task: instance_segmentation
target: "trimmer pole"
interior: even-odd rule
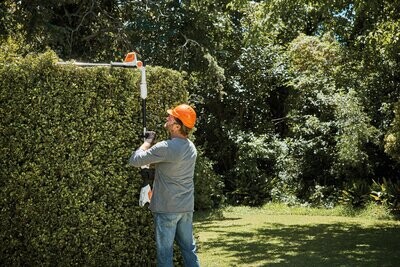
[[[142,106],[143,124],[143,136],[145,140],[145,135],[147,130],[146,127],[146,105],[147,91],[146,72],[146,68],[144,63],[143,66],[140,68],[141,72],[140,94],[140,96],[142,99]]]
[[[146,130],[147,132],[146,123],[146,99],[142,99],[142,106],[143,122],[143,135],[145,138]]]

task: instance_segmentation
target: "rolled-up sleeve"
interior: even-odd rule
[[[133,152],[128,162],[128,165],[136,167],[140,167],[146,165],[155,163],[163,161],[165,161],[167,157],[167,149],[168,147],[167,142],[163,141],[156,144],[152,147],[150,149],[146,150],[139,149]]]

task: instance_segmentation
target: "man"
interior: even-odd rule
[[[173,266],[173,244],[175,239],[181,250],[185,266],[199,266],[199,261],[196,252],[196,247],[193,235],[193,227],[192,222],[194,207],[194,182],[193,180],[197,151],[194,144],[188,139],[188,135],[195,125],[196,119],[196,114],[192,107],[186,104],[181,104],[171,110],[166,111],[169,115],[164,127],[168,132],[170,136],[169,140],[159,142],[152,146],[155,138],[155,132],[147,132],[145,141],[138,150],[133,153],[128,164],[137,167],[150,164],[155,164],[155,176],[151,201],[149,206],[154,215],[157,252],[157,266]]]

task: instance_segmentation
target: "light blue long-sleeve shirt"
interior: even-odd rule
[[[188,139],[174,138],[173,139],[159,142],[147,150],[138,149],[132,155],[129,160],[129,165],[138,167],[150,164],[155,164],[155,178],[153,186],[153,193],[150,205],[150,209],[154,212],[159,213],[170,213],[193,212],[194,208],[194,181],[193,181],[195,165],[197,155],[197,151],[194,144]]]

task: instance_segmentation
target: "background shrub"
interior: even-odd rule
[[[395,161],[400,162],[400,101],[394,105],[394,109],[395,117],[392,122],[391,125],[390,129],[386,135],[385,138],[385,152],[391,156]]]
[[[271,189],[275,186],[275,182],[273,174],[275,170],[275,164],[278,150],[274,137],[266,134],[257,136],[252,134],[247,134],[243,132],[238,132],[231,135],[238,148],[234,167],[228,174],[225,179],[235,190],[227,194],[229,203],[233,204],[258,206],[262,205],[271,199]]]
[[[195,180],[195,210],[206,210],[216,208],[220,206],[224,202],[225,198],[222,191],[223,189],[223,183],[220,176],[214,173],[212,166],[212,162],[206,157],[201,149],[198,149],[198,156],[196,164],[196,168],[194,180]]]
[[[373,185],[371,187],[372,193],[371,191],[371,196],[374,201],[379,204],[383,204],[386,207],[392,212],[397,215],[400,215],[400,181],[394,181],[383,178],[381,182],[374,181]]]

